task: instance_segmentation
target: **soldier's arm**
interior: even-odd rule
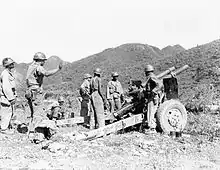
[[[163,85],[162,81],[156,78],[157,77],[152,77],[151,79],[155,82],[156,86],[152,91],[153,93],[157,93],[158,91],[162,89]]]
[[[79,88],[79,92],[81,96],[85,94],[85,83],[83,82],[81,86]]]
[[[108,82],[106,91],[106,95],[107,99],[110,99],[109,86],[109,82]]]
[[[104,98],[101,86],[101,79],[97,79],[99,80],[98,83],[98,92],[103,100],[104,102]]]
[[[150,78],[149,76],[145,82],[141,83],[140,87],[143,88],[145,88],[147,83],[148,83],[148,82]]]
[[[38,67],[37,71],[41,74],[42,74],[47,77],[51,76],[55,74],[62,69],[62,63],[61,63],[58,68],[51,70],[46,70],[41,66],[42,67]]]
[[[9,81],[9,76],[6,74],[2,76],[2,89],[5,95],[9,102],[10,101],[11,101],[15,99],[15,96],[12,88],[15,88],[13,87],[12,87]]]
[[[80,95],[90,95],[89,86],[90,85],[85,82],[83,82],[83,83],[80,87]]]
[[[124,92],[123,93],[123,89],[121,83],[119,81],[119,92],[122,96]]]

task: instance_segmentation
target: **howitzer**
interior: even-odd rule
[[[183,104],[179,100],[175,100],[178,98],[178,85],[177,80],[175,76],[185,70],[190,66],[186,65],[176,70],[172,67],[156,76],[163,81],[164,89],[160,98],[158,107],[155,115],[158,129],[162,132],[169,133],[175,131],[181,131],[185,128],[187,121],[187,112]],[[115,112],[114,115],[117,119],[117,121],[113,123],[98,129],[87,132],[80,136],[75,136],[75,139],[79,139],[84,140],[92,139],[106,135],[121,130],[130,126],[145,124],[146,118],[146,101],[144,96],[140,96],[142,86],[138,90],[130,91],[131,96],[133,96],[133,100],[132,100],[121,108],[121,109]],[[140,85],[139,81],[135,81],[139,83]]]
[[[163,78],[171,78],[171,76],[175,76],[182,72],[188,68],[190,67],[188,65],[184,65],[184,66],[178,69],[173,72],[172,71],[170,75],[165,75],[167,76]]]
[[[174,98],[178,98],[178,88],[175,88],[175,86],[178,86],[177,81],[175,78],[175,76],[179,74],[185,70],[189,67],[188,65],[184,65],[184,66],[176,70],[175,71],[175,67],[172,67],[157,75],[155,76],[159,79],[163,79],[163,82],[166,96],[165,94],[165,98],[166,97],[169,99]],[[142,83],[141,89],[140,87],[139,89],[132,91],[132,90],[127,94],[133,97],[134,99],[133,101],[124,107],[123,107],[119,110],[113,113],[113,115],[117,118],[121,118],[128,112],[132,110],[138,110],[136,109],[134,108],[141,105],[142,104],[143,106],[143,101],[142,99],[144,96],[142,92],[142,91],[145,86],[147,82]],[[175,89],[175,93],[174,91]],[[139,110],[141,109],[137,109]]]
[[[130,89],[128,95],[130,95],[140,92],[140,87],[145,87],[145,86],[147,82],[141,83],[141,81],[139,80],[130,80],[130,84],[131,86],[133,85],[137,87],[137,88],[136,90]],[[159,79],[160,79],[165,76],[171,73],[172,73],[173,70],[175,70],[175,67],[170,67],[170,68],[155,76]]]
[[[141,93],[143,86],[144,88],[147,82],[141,83],[141,81],[139,80],[130,80],[130,84],[131,86],[135,86],[137,89],[133,90],[135,89],[130,88],[128,94],[128,96],[132,96],[133,98],[133,100],[127,105],[123,107],[119,110],[113,113],[113,114],[116,118],[120,118],[128,112],[132,110],[135,111],[138,105],[140,108],[141,103],[143,103],[143,101],[141,101],[141,99],[143,96]],[[159,79],[160,79],[165,76],[172,73],[173,70],[175,70],[175,67],[171,67],[161,73],[155,76]]]

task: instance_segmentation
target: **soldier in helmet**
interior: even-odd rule
[[[112,114],[115,110],[119,110],[121,107],[121,103],[123,99],[123,89],[121,83],[119,82],[117,78],[118,78],[119,74],[117,72],[113,72],[112,75],[112,80],[108,82],[107,87],[107,94],[106,94],[108,102],[109,102],[110,107],[110,111]]]
[[[0,123],[1,133],[10,134],[14,133],[9,129],[9,125],[14,111],[14,107],[17,95],[16,96],[15,82],[14,69],[15,65],[14,64],[15,62],[10,58],[4,58],[2,62],[3,67],[5,68],[1,74],[0,77],[0,109],[1,121]]]
[[[84,80],[81,86],[80,87],[80,88],[79,92],[82,99],[81,101],[81,105],[80,116],[84,117],[84,125],[89,127],[89,116],[91,100],[89,99],[91,99],[90,94],[91,96],[90,84],[92,76],[89,74],[84,74]]]
[[[67,117],[66,113],[67,114],[65,109],[64,104],[65,101],[63,96],[59,96],[57,101],[56,101],[49,106],[49,111],[50,111],[47,115],[47,117],[51,120],[58,120],[67,118]]]
[[[149,132],[156,132],[156,123],[155,114],[158,107],[160,94],[163,87],[163,83],[156,77],[154,73],[154,69],[152,65],[147,65],[145,69],[145,73],[147,80],[145,84],[143,84],[144,90],[144,95],[147,100],[147,119],[149,130]]]
[[[96,68],[94,71],[94,76],[91,80],[91,101],[93,112],[91,113],[90,120],[90,129],[99,128],[105,126],[104,108],[104,104],[106,104],[103,94],[101,86],[101,70],[100,68]]]
[[[29,65],[26,77],[26,82],[28,90],[27,91],[25,97],[27,98],[29,106],[30,106],[31,114],[31,118],[33,121],[34,108],[34,104],[35,106],[40,104],[42,99],[42,89],[43,79],[45,76],[48,77],[53,75],[62,69],[62,63],[60,63],[59,67],[56,69],[50,70],[48,71],[44,69],[43,64],[44,66],[46,59],[47,61],[45,54],[41,52],[36,52],[33,58],[33,63],[30,65]]]

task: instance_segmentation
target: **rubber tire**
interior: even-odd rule
[[[169,123],[167,118],[167,114],[168,114],[170,109],[177,109],[181,112],[182,118],[181,122],[182,126],[181,132],[185,127],[187,122],[187,112],[184,105],[179,101],[177,100],[171,99],[166,101],[160,105],[156,114],[156,118],[158,129],[162,132],[166,133],[170,133],[171,131],[175,131],[175,130]]]

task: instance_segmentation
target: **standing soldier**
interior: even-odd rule
[[[99,128],[105,126],[104,108],[104,104],[105,102],[101,87],[101,77],[100,79],[101,74],[101,70],[100,68],[96,68],[94,72],[94,76],[91,80],[91,102],[93,110],[92,114],[91,112],[90,123],[90,129],[92,129],[97,128],[97,124]]]
[[[84,117],[84,124],[85,126],[89,126],[89,120],[90,104],[91,104],[90,99],[90,95],[91,91],[90,88],[90,84],[92,76],[89,74],[85,74],[84,76],[84,80],[81,86],[80,87],[80,91],[79,91],[82,98],[81,105],[80,116]]]
[[[119,76],[117,72],[113,72],[112,75],[112,80],[108,82],[107,87],[107,99],[110,105],[110,111],[112,114],[115,110],[115,106],[117,111],[118,110],[121,109],[121,105],[123,98],[123,89],[121,83],[117,80],[118,76]]]
[[[162,82],[156,77],[154,73],[154,69],[152,65],[147,65],[145,69],[145,74],[147,79],[146,84],[142,85],[144,86],[144,93],[145,97],[147,100],[147,120],[150,134],[156,132],[156,123],[155,114],[157,110],[159,103],[160,94],[162,90],[163,86]]]
[[[26,96],[31,112],[31,122],[33,119],[34,109],[33,107],[40,104],[42,99],[42,89],[43,79],[45,75],[47,77],[53,75],[62,69],[62,63],[60,63],[59,67],[56,69],[55,69],[48,71],[43,68],[43,64],[44,66],[46,59],[47,61],[45,54],[41,52],[37,52],[34,56],[33,59],[33,63],[29,66],[26,77],[26,81],[28,89],[25,96]]]
[[[2,62],[2,63],[4,67],[5,68],[1,74],[0,79],[0,94],[1,100],[0,98],[1,105],[0,109],[1,121],[0,125],[1,131],[1,133],[10,134],[14,133],[8,129],[11,119],[14,113],[14,107],[16,99],[15,83],[14,70],[14,64],[15,62],[10,58],[4,58]]]

